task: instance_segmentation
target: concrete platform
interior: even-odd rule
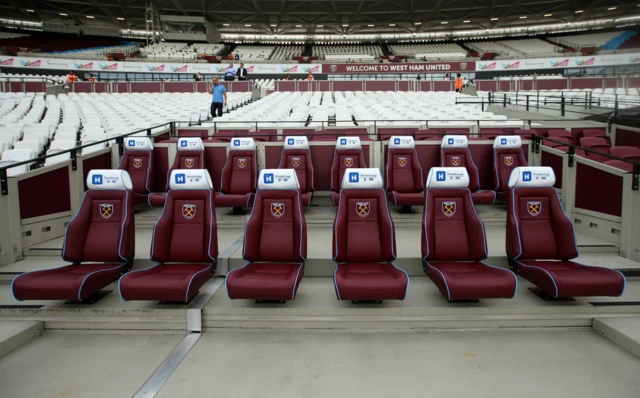
[[[5,356],[34,339],[41,336],[44,331],[44,326],[43,322],[33,321],[0,321],[0,358]]]

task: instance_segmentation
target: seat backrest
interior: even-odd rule
[[[394,225],[389,212],[381,175],[379,169],[347,169],[345,172],[340,193],[340,200],[333,228],[333,257],[336,262],[368,263],[373,262],[392,262],[395,258],[396,246]]]
[[[256,189],[257,171],[257,167],[256,148],[254,139],[249,137],[244,137],[240,138],[233,138],[230,143],[228,155],[222,172],[221,183],[221,191],[225,194],[240,194],[255,193]]]
[[[628,159],[640,158],[640,148],[636,147],[628,146],[616,146],[610,148],[610,154],[617,157],[622,158],[630,158]]]
[[[425,198],[425,206],[422,223],[422,256],[425,261],[479,261],[487,258],[486,236],[483,224],[476,212],[468,186],[469,182],[469,176],[466,168],[456,167],[435,167],[430,170],[427,180],[427,188]]]
[[[621,169],[627,172],[633,172],[633,164],[624,161],[618,160],[609,160],[604,162],[604,164],[613,167],[617,167],[615,168]]]
[[[582,147],[596,151],[603,154],[609,154],[611,146],[607,141],[605,137],[584,137],[580,139],[580,143]],[[587,158],[600,162],[604,162],[612,159],[605,156],[601,155],[597,153],[587,152],[586,154]]]
[[[468,139],[466,136],[458,135],[448,135],[443,137],[441,145],[441,158],[440,167],[465,167],[468,173],[470,182],[468,188],[472,193],[477,191],[480,187],[478,170],[471,156],[471,154],[468,148]]]
[[[392,136],[389,141],[387,152],[387,159],[385,167],[385,188],[387,192],[410,193],[419,193],[424,191],[423,176],[422,169],[419,163],[415,146],[414,138],[410,136]]]
[[[208,171],[203,169],[190,169],[186,170],[174,170],[170,176],[170,189],[168,193],[162,215],[154,227],[152,242],[151,259],[158,262],[212,263],[216,261],[218,253],[216,218],[213,196],[213,186]]]
[[[480,137],[483,139],[489,139],[493,140],[498,136],[503,136],[507,134],[501,130],[491,129],[482,129],[480,132]]]
[[[129,173],[133,184],[133,192],[137,194],[145,194],[153,192],[154,171],[153,160],[153,144],[150,138],[144,137],[130,137],[125,140],[125,151],[118,169],[125,170]]]
[[[585,148],[590,148],[594,146],[610,146],[609,142],[607,141],[605,137],[599,136],[597,136],[587,137],[586,136],[580,139],[580,146],[584,147]]]
[[[576,142],[575,138],[571,133],[569,130],[561,129],[551,129],[549,130],[548,131],[548,137],[551,138],[566,138],[568,143],[572,144],[576,144]]]
[[[567,260],[578,256],[577,250],[574,226],[569,217],[565,214],[554,186],[556,179],[552,167],[520,167],[513,170],[509,181],[508,210],[506,236],[506,248],[509,258],[516,259]]]
[[[102,262],[123,263],[133,258],[135,247],[135,227],[131,180],[127,172],[123,170],[107,170],[93,169],[88,174],[86,183],[88,188],[78,212],[68,225],[66,230],[62,256],[64,260],[74,263],[89,262]]]
[[[272,262],[305,262],[307,251],[307,239],[306,224],[302,209],[301,198],[296,173],[293,169],[266,169],[261,171],[258,181],[258,189],[250,218],[246,225],[243,254],[244,259],[251,262],[267,261]]]
[[[284,148],[281,154],[279,169],[292,169],[296,172],[299,185],[299,189],[301,193],[314,192],[314,173],[312,159],[308,140],[306,136],[297,136],[293,137],[286,137],[284,141]]]
[[[604,129],[586,129],[584,130],[583,131],[583,136],[586,137],[604,137],[608,138],[606,135],[606,130]]]
[[[508,181],[512,171],[515,167],[528,166],[522,147],[521,136],[499,136],[495,138],[493,147],[494,157],[493,165],[494,171],[494,186],[497,192],[505,192],[508,188]]]
[[[368,165],[366,165],[362,149],[360,137],[346,136],[348,137],[338,137],[336,144],[331,170],[331,192],[340,192],[343,177],[346,169],[351,168],[364,168]]]
[[[177,146],[177,151],[173,163],[168,172],[165,190],[169,190],[171,173],[175,170],[194,169],[205,169],[205,163],[204,146],[201,138],[197,137],[182,137],[178,139]]]

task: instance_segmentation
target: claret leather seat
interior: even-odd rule
[[[389,140],[385,170],[386,177],[385,182],[385,189],[388,195],[388,200],[395,205],[400,206],[421,206],[424,202],[424,183],[422,169],[419,163],[413,137],[409,136],[392,136]]]
[[[436,285],[444,297],[449,301],[497,298],[514,298],[517,288],[517,278],[511,271],[487,264],[483,262],[487,257],[486,235],[483,224],[475,210],[469,188],[469,175],[464,167],[452,167],[450,168],[431,168],[427,180],[427,188],[422,228],[422,251],[424,271]]]
[[[258,183],[258,189],[251,215],[245,229],[243,259],[249,262],[241,268],[230,271],[225,279],[229,299],[249,299],[271,301],[279,301],[294,300],[304,272],[304,264],[307,253],[307,235],[305,218],[302,211],[304,204],[301,198],[296,172],[292,169],[267,169],[261,171]]]
[[[249,137],[233,138],[229,145],[229,150],[221,178],[221,192],[216,192],[215,197],[216,206],[221,207],[233,207],[238,213],[241,208],[251,206],[256,191],[257,169],[256,145],[254,139]]]
[[[506,200],[506,195],[508,188],[508,183],[512,170],[517,167],[528,166],[522,147],[522,141],[520,136],[499,136],[494,139],[493,153],[494,184],[497,196],[500,200]]]
[[[310,206],[314,189],[314,172],[311,154],[309,147],[309,142],[307,136],[291,136],[284,139],[284,148],[281,153],[281,157],[278,169],[291,169],[295,170],[297,177],[303,206]]]
[[[471,193],[474,205],[491,205],[495,202],[496,192],[491,190],[480,190],[480,185],[478,169],[473,160],[470,152],[468,148],[468,137],[460,135],[448,135],[443,138],[441,146],[441,167],[463,167],[467,170],[470,180],[468,187]]]
[[[509,182],[510,190],[509,194],[506,239],[506,247],[507,255],[513,270],[520,276],[526,279],[542,290],[546,298],[563,298],[581,296],[620,296],[624,291],[626,282],[624,276],[617,270],[601,267],[587,266],[570,260],[578,256],[575,232],[573,223],[565,213],[554,186],[556,180],[552,167],[520,167],[513,170]]]
[[[118,168],[121,170],[126,170],[130,176],[133,186],[133,193],[134,205],[148,203],[148,196],[153,190],[153,182],[155,177],[153,155],[153,144],[150,138],[146,137],[129,137],[124,139],[125,152]]]
[[[122,300],[147,300],[171,302],[189,302],[209,278],[214,270],[218,252],[216,220],[211,179],[207,170],[195,169],[193,170],[173,170],[170,179],[170,190],[161,216],[154,228],[151,246],[151,260],[159,263],[149,268],[130,272],[119,280],[119,289]]]
[[[367,168],[364,157],[360,138],[349,136],[347,137],[338,137],[336,144],[331,170],[331,195],[333,203],[336,207],[339,203],[340,191],[343,178],[346,169],[351,168]]]
[[[174,170],[192,170],[205,168],[204,157],[204,146],[201,138],[197,137],[180,137],[177,143],[177,152],[174,161],[167,174],[167,180],[165,188],[165,192],[151,193],[149,196],[149,203],[151,207],[163,207],[167,196],[167,192],[170,188],[170,177]]]
[[[339,300],[365,301],[390,300],[401,300],[406,297],[409,281],[408,275],[392,263],[396,257],[395,228],[389,212],[385,192],[382,187],[382,178],[379,169],[347,169],[344,175],[338,209],[333,228],[333,256],[336,266],[334,273],[334,281],[336,293]]]
[[[122,170],[96,170],[89,171],[87,178],[88,190],[76,215],[68,224],[65,235],[62,258],[73,264],[57,268],[24,273],[14,279],[11,286],[14,297],[18,300],[53,300],[92,301],[102,288],[117,280],[133,263],[135,247],[135,232],[133,206],[132,182],[127,172]]]

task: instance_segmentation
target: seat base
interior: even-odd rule
[[[113,292],[113,290],[99,290],[98,292],[82,301],[72,300],[68,300],[63,304],[93,304],[99,301],[103,298]]]
[[[496,199],[496,195],[495,191],[478,191],[471,193],[472,199],[474,205],[493,205]]]
[[[252,205],[255,196],[253,193],[241,194],[224,194],[217,192],[215,194],[215,207],[248,207]]]
[[[304,264],[278,263],[249,263],[241,268],[233,270],[228,273],[225,281],[228,295],[230,299],[248,299],[266,301],[279,301],[294,300],[299,286],[304,273]]]
[[[517,279],[515,274],[511,271],[479,262],[424,262],[424,268],[426,273],[436,285],[444,297],[450,302],[464,300],[499,298],[513,298],[517,290]]]
[[[572,261],[534,260],[511,261],[513,267],[521,277],[525,278],[553,298],[566,297],[595,296],[620,296],[624,292],[626,281],[623,275],[619,271],[601,267],[586,266]]]
[[[117,280],[125,270],[125,264],[74,264],[53,269],[29,272],[20,275],[14,278],[11,286],[14,297],[19,301],[28,300],[65,300],[77,302],[89,299],[106,286]]]
[[[171,264],[158,264],[150,268],[126,273],[120,280],[118,286],[121,298],[126,301],[139,300],[174,302],[186,303],[190,301],[209,278],[214,270],[213,264]]]
[[[337,264],[334,273],[334,283],[336,290],[336,294],[339,300],[363,301],[378,300],[403,300],[406,296],[409,280],[408,275],[402,270],[398,268],[392,263],[344,263]]]
[[[150,193],[148,196],[148,202],[151,207],[158,208],[163,208],[165,204],[167,196],[167,193],[161,193],[163,192],[159,193]]]
[[[397,206],[424,206],[425,200],[425,192],[417,193],[406,193],[390,192],[386,195],[389,202]]]

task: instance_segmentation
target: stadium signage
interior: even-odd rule
[[[389,63],[367,64],[322,64],[322,73],[335,74],[356,74],[379,73],[418,73],[441,72],[454,72],[475,71],[475,62],[444,62],[440,63]]]

